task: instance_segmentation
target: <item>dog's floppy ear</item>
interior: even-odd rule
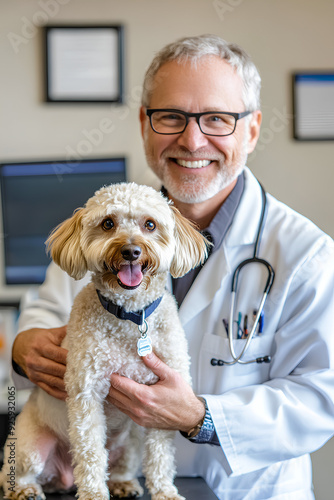
[[[174,216],[175,224],[174,234],[176,242],[176,246],[175,251],[171,265],[170,272],[174,278],[177,278],[183,276],[193,268],[196,267],[204,262],[208,254],[207,247],[210,244],[201,233],[197,230],[195,225],[182,215],[174,206],[170,206]]]
[[[87,271],[87,264],[81,249],[80,239],[82,223],[83,209],[78,209],[74,212],[73,216],[57,226],[51,233],[46,241],[47,249],[55,263],[59,265],[62,269],[75,279],[79,279],[83,278]]]

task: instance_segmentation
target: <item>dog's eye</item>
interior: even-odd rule
[[[156,227],[156,224],[151,220],[147,220],[145,223],[145,228],[149,231],[154,231]]]
[[[113,220],[111,218],[107,218],[102,222],[102,226],[103,230],[107,231],[113,228],[114,226]]]

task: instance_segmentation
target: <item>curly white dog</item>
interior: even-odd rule
[[[175,277],[181,276],[205,260],[207,251],[206,240],[162,195],[150,187],[123,183],[102,188],[67,220],[54,230],[47,242],[54,261],[73,278],[80,279],[89,271],[92,277],[91,282],[76,296],[63,345],[68,351],[65,381],[68,397],[66,403],[50,396],[39,388],[34,389],[16,424],[15,486],[6,479],[12,473],[9,456],[5,454],[2,481],[6,496],[14,500],[41,500],[45,498],[43,491],[54,491],[66,482],[66,474],[72,459],[74,480],[80,500],[108,500],[110,496],[128,497],[143,494],[142,488],[136,478],[144,445],[143,471],[146,477],[146,484],[154,500],[182,500],[173,483],[175,473],[173,443],[174,432],[140,427],[106,400],[110,384],[109,377],[111,373],[117,373],[143,384],[154,384],[158,379],[145,365],[140,357],[148,353],[152,348],[161,359],[190,382],[186,337],[179,322],[175,300],[166,289],[168,271]]]

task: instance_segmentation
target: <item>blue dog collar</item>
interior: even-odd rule
[[[104,308],[106,310],[117,318],[123,320],[129,320],[138,325],[142,325],[144,320],[152,314],[157,308],[162,300],[163,296],[160,297],[143,309],[139,311],[133,312],[127,312],[124,308],[105,298],[97,288],[97,294],[99,298],[101,304]]]

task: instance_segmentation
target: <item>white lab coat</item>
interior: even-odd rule
[[[271,363],[227,366],[221,367],[211,365],[210,358],[230,359],[226,334],[222,320],[229,317],[231,279],[233,270],[243,260],[252,256],[261,210],[260,186],[247,168],[245,174],[245,188],[231,228],[226,236],[221,248],[210,257],[189,291],[179,311],[180,317],[188,338],[194,391],[205,396],[211,412],[221,447],[190,443],[179,434],[176,439],[178,475],[201,475],[221,500],[309,500],[314,498],[311,489],[311,467],[309,453],[321,447],[334,433],[334,337],[332,333],[334,315],[333,264],[333,241],[309,221],[267,194],[268,210],[258,256],[269,260],[276,273],[274,284],[265,306],[264,329],[263,334],[254,338],[244,359],[250,359],[269,354],[273,357]],[[20,319],[20,330],[35,326],[44,327],[56,327],[66,323],[73,298],[89,278],[76,282],[71,280],[55,266],[50,265],[46,282],[40,289],[39,299],[26,308]],[[235,310],[251,318],[254,309],[258,308],[266,278],[266,272],[260,265],[251,265],[241,272],[239,279],[239,291]],[[235,348],[238,353],[245,340],[235,340]],[[22,377],[15,376],[20,388],[24,385]]]

